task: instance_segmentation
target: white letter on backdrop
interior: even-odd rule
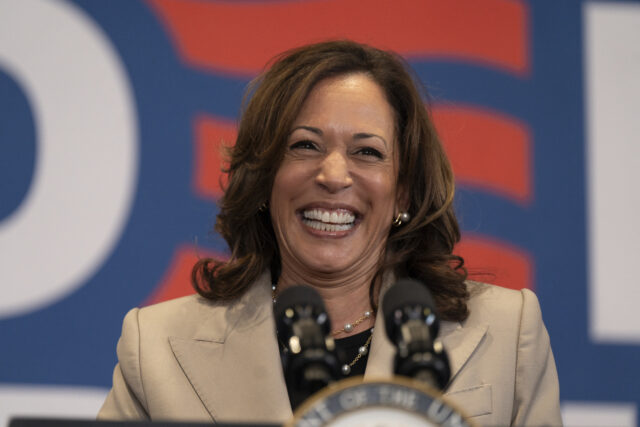
[[[14,79],[25,93],[33,113],[36,129],[36,152],[34,174],[30,188],[21,205],[0,223],[0,318],[25,313],[56,302],[82,285],[100,268],[115,246],[128,219],[136,184],[138,163],[137,118],[128,78],[118,55],[103,32],[90,17],[73,5],[64,1],[38,0],[0,0],[0,68]]]

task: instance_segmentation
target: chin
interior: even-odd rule
[[[322,274],[329,274],[338,273],[346,270],[355,263],[353,262],[345,262],[345,258],[335,259],[336,258],[328,259],[323,259],[315,258],[312,263],[309,264],[309,266],[312,270]]]

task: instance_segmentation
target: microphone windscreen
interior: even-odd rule
[[[413,307],[418,305],[435,313],[435,304],[430,292],[425,285],[415,279],[407,278],[401,278],[385,293],[382,303],[382,311],[384,316],[386,331],[390,340],[394,341],[393,334],[394,334],[395,312],[397,309],[401,309],[408,306]]]
[[[277,295],[274,310],[275,318],[279,319],[283,317],[286,310],[297,305],[304,305],[313,307],[317,311],[322,312],[326,312],[323,300],[316,290],[308,286],[298,285],[286,289]]]

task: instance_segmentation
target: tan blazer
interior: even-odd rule
[[[269,274],[265,273],[239,301],[230,305],[216,304],[197,296],[185,297],[141,309],[133,309],[126,315],[117,349],[119,362],[114,371],[113,386],[97,418],[102,419],[130,419],[271,422],[282,422],[292,416],[274,330]],[[440,336],[450,357],[452,376],[446,395],[480,425],[561,425],[557,374],[547,332],[543,324],[537,298],[529,290],[515,291],[470,281],[470,317],[462,323],[442,322]],[[376,321],[365,378],[391,377],[395,349],[385,336],[383,320],[379,314]]]

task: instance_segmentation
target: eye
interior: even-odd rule
[[[383,159],[384,155],[378,150],[374,148],[370,147],[362,147],[356,151],[356,154],[359,154],[365,156],[370,156],[375,157],[379,159]]]
[[[298,149],[309,150],[317,150],[317,147],[315,143],[309,140],[301,140],[295,142],[290,145],[290,150]]]

